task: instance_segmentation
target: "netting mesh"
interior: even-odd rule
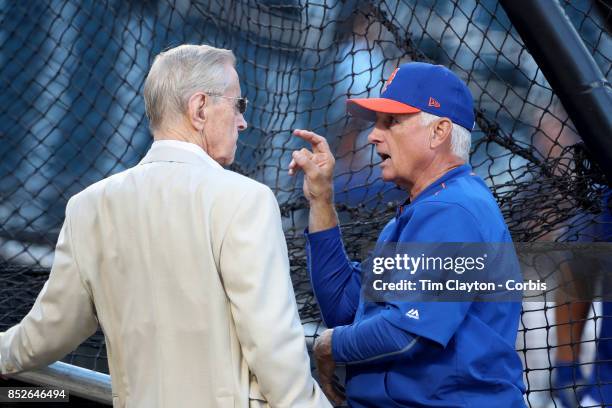
[[[294,128],[310,129],[327,137],[338,160],[334,180],[338,210],[349,255],[359,257],[361,247],[373,242],[406,193],[380,180],[376,154],[366,141],[369,124],[345,115],[345,99],[380,95],[384,79],[403,61],[425,61],[446,65],[467,82],[475,98],[477,125],[473,134],[472,167],[491,187],[516,242],[601,240],[602,197],[605,181],[589,158],[567,114],[497,1],[488,0],[437,1],[433,0],[370,1],[308,0],[216,1],[203,2],[184,0],[78,2],[69,0],[34,3],[0,0],[0,298],[0,331],[18,322],[27,312],[47,276],[68,198],[92,183],[136,164],[151,144],[142,97],[142,84],[154,56],[165,48],[183,43],[206,43],[235,51],[243,92],[251,100],[246,116],[250,128],[241,134],[234,170],[270,185],[279,199],[292,267],[291,271],[303,322],[319,324],[320,318],[306,273],[303,235],[308,209],[299,180],[286,175],[291,152],[303,145],[290,135]],[[544,406],[551,401],[551,374],[555,353],[553,303],[531,304],[524,308],[517,347],[523,358],[530,406]],[[612,67],[609,2],[601,1],[566,1],[561,4],[609,81]],[[65,360],[107,373],[103,335],[97,334]],[[595,304],[588,320],[584,350],[592,349],[598,331],[593,322],[606,318]]]

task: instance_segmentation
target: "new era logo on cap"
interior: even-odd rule
[[[440,108],[440,104],[437,100],[432,97],[429,97],[428,106],[438,108]]]

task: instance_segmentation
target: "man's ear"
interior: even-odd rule
[[[449,118],[444,117],[440,119],[433,123],[433,134],[430,143],[430,147],[434,149],[446,143],[450,144],[452,127],[453,125]]]
[[[206,111],[205,111],[207,95],[201,92],[197,92],[190,97],[188,101],[188,117],[191,124],[197,131],[201,131],[207,118]]]

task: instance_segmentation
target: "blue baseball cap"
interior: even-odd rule
[[[347,100],[347,110],[353,116],[370,121],[376,121],[376,112],[392,114],[404,114],[415,113],[423,111],[441,117],[447,117],[454,123],[472,131],[475,121],[472,96],[468,87],[460,78],[447,68],[443,66],[419,62],[409,62],[401,65],[392,72],[385,84],[380,98],[356,98]]]

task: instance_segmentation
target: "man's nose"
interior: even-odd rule
[[[377,127],[374,127],[367,137],[368,142],[371,144],[377,144],[383,142],[382,133]]]

